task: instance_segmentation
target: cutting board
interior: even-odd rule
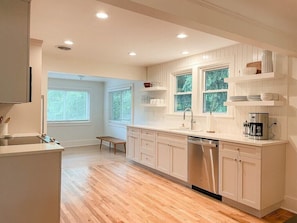
[[[247,63],[246,67],[256,67],[257,69],[257,70],[256,74],[260,74],[261,72],[261,61],[255,61],[257,62],[253,62]]]

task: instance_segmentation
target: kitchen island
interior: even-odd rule
[[[0,146],[0,222],[18,223],[22,222],[39,223],[60,223],[60,202],[61,180],[61,155],[64,148],[55,143],[40,143],[38,144],[15,145],[5,146]]]

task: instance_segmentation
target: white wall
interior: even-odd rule
[[[49,71],[60,73],[79,74],[91,76],[95,76],[102,77],[123,79],[123,74],[126,80],[141,80],[145,79],[146,75],[146,67],[140,67],[124,65],[116,64],[118,65],[112,64],[106,64],[98,63],[98,61],[85,60],[81,58],[73,58],[65,56],[65,54],[60,54],[53,55],[45,54],[43,55],[44,59],[44,71],[46,76]]]
[[[74,89],[80,88],[88,90],[90,93],[90,122],[75,124],[61,124],[55,123],[47,125],[47,134],[55,138],[60,142],[62,146],[66,147],[88,145],[98,144],[98,139],[96,137],[104,134],[104,108],[103,110],[104,102],[104,83],[100,82],[79,81],[75,80],[71,80],[57,79],[49,78],[48,83],[48,87],[58,87]]]
[[[11,117],[11,121],[9,122],[9,126],[8,130],[9,134],[17,134],[32,133],[37,134],[35,133],[41,134],[41,85],[42,63],[42,41],[36,40],[31,40],[30,45],[30,65],[32,68],[32,76],[33,80],[32,85],[33,86],[32,91],[32,102],[28,103],[18,104],[0,104],[0,115],[7,117]]]
[[[286,195],[284,205],[284,207],[297,212],[297,58],[290,58],[289,63],[289,72],[290,76],[288,80],[289,85],[288,96],[289,94],[288,101],[288,138],[289,142],[287,146],[286,161]]]
[[[194,75],[200,76],[199,69],[209,65],[214,65],[229,61],[230,63],[230,77],[240,75],[238,71],[246,66],[246,63],[261,60],[262,53],[262,49],[247,45],[240,44],[212,51],[182,59],[154,66],[148,68],[148,79],[152,81],[161,81],[168,89],[166,97],[169,105],[166,109],[149,109],[145,110],[147,123],[155,125],[162,124],[175,126],[181,123],[182,119],[181,115],[170,114],[170,105],[173,106],[169,99],[171,98],[170,80],[171,74],[187,69],[192,69]],[[274,131],[276,138],[287,139],[287,106],[281,107],[229,107],[230,113],[230,117],[216,116],[216,132],[229,133],[240,135],[242,132],[242,123],[248,119],[249,112],[268,112],[272,121],[277,120],[278,124]],[[274,67],[277,72],[285,75],[285,78],[276,80],[237,84],[229,84],[229,95],[237,95],[260,94],[266,92],[271,92],[278,93],[282,96],[282,100],[286,102],[287,92],[287,80],[288,72],[287,57],[275,54],[274,57]],[[196,121],[196,129],[206,129],[206,116],[196,111],[194,114]],[[198,79],[193,76],[193,81]]]

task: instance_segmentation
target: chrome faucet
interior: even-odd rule
[[[185,115],[187,111],[190,111],[191,113],[191,120],[190,123],[191,121],[190,130],[193,130],[193,125],[195,122],[193,119],[193,112],[191,108],[186,108],[183,113],[183,120],[185,120]]]

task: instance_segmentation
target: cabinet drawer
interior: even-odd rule
[[[144,165],[154,168],[155,168],[155,156],[141,152],[140,157],[140,162]]]
[[[153,141],[155,141],[155,131],[142,129],[141,132],[141,138]]]
[[[150,154],[154,154],[155,152],[155,141],[148,140],[144,139],[141,139],[141,151],[143,151]]]
[[[140,135],[140,129],[136,128],[134,128],[128,127],[127,135],[128,134],[130,136],[139,137]]]
[[[157,142],[158,142],[170,145],[170,146],[183,147],[187,146],[187,136],[183,135],[173,134],[169,134],[161,132],[159,132],[156,134],[156,138]]]
[[[221,142],[220,144],[220,148],[222,151],[231,152],[238,152],[239,156],[241,155],[254,158],[261,158],[261,147],[245,145],[243,144],[231,143],[225,142]]]

